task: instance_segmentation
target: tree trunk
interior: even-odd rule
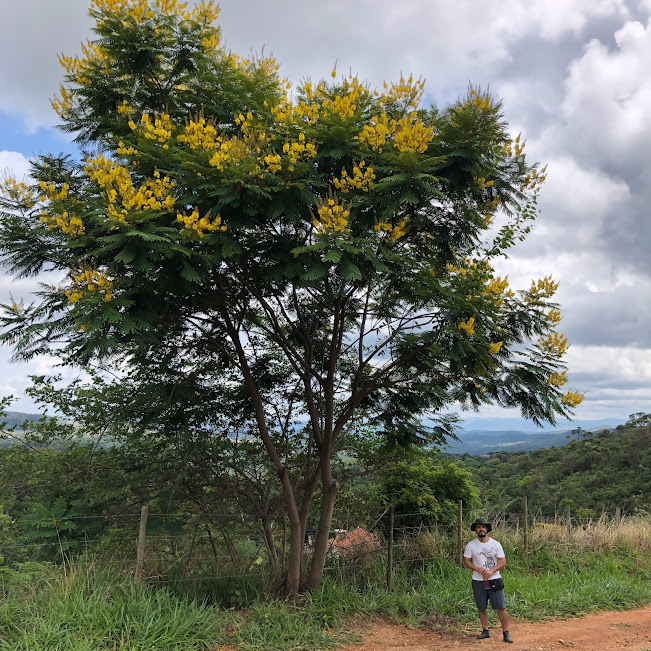
[[[320,518],[310,570],[305,585],[305,589],[309,591],[316,589],[319,586],[322,579],[328,547],[329,536],[336,499],[339,488],[338,482],[331,482],[328,487],[324,487]]]
[[[290,548],[284,594],[291,599],[296,598],[299,594],[301,574],[301,563],[303,551],[304,540],[302,534],[302,529],[296,508],[290,515]]]
[[[279,572],[279,566],[277,550],[271,525],[271,520],[266,515],[264,518],[264,538],[270,564],[275,576],[278,576]]]

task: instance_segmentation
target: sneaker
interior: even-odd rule
[[[477,636],[477,639],[483,639],[490,638],[490,633],[488,629],[483,629],[481,634]]]
[[[503,641],[506,643],[513,643],[513,641],[510,635],[509,631],[504,631],[503,634]]]

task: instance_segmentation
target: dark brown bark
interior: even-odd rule
[[[338,482],[332,482],[328,487],[323,489],[323,497],[321,509],[320,518],[310,570],[304,588],[308,591],[315,590],[321,582],[325,565],[333,513],[339,486]]]
[[[279,567],[278,556],[270,519],[266,517],[264,519],[264,539],[270,564],[275,575],[277,576],[279,572]]]

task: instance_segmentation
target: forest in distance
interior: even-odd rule
[[[633,414],[627,423],[613,428],[592,431],[576,428],[562,446],[523,451],[499,451],[486,454],[456,454],[429,448],[395,449],[390,465],[367,452],[340,454],[337,469],[342,486],[341,503],[332,526],[365,521],[369,513],[381,512],[390,502],[414,526],[453,523],[458,498],[479,512],[514,517],[521,515],[523,499],[526,495],[532,517],[547,521],[564,515],[569,507],[575,519],[599,518],[603,514],[647,515],[651,510],[651,415]],[[19,529],[40,509],[50,512],[58,504],[76,515],[99,515],[103,512],[128,511],[128,503],[140,503],[152,499],[169,504],[173,494],[177,508],[195,508],[187,505],[210,498],[213,508],[248,509],[237,493],[241,477],[218,464],[212,477],[206,468],[203,478],[187,479],[178,459],[163,452],[147,456],[133,443],[116,447],[86,436],[81,430],[66,442],[48,437],[43,424],[33,420],[35,432],[26,434],[21,429],[0,439],[0,462],[4,512],[11,515]],[[25,414],[9,411],[4,418],[6,429],[23,427]],[[223,483],[229,474],[227,498],[217,497],[216,485]],[[253,456],[247,460],[254,465],[260,460]],[[68,423],[59,425],[64,429],[73,427]]]

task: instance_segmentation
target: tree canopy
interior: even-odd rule
[[[18,302],[5,306],[2,340],[23,360],[46,351],[73,365],[100,361],[141,379],[140,391],[166,395],[166,425],[229,402],[248,415],[281,483],[292,532],[292,549],[286,587],[290,595],[301,587],[300,563],[306,519],[317,486],[322,490],[320,523],[307,588],[320,581],[337,486],[330,461],[355,420],[371,421],[390,443],[439,442],[454,431],[443,410],[451,404],[516,406],[534,422],[552,421],[581,402],[581,393],[564,391],[566,338],[555,330],[561,314],[552,299],[558,284],[549,276],[518,292],[490,264],[529,232],[544,171],[526,161],[523,140],[510,138],[499,102],[477,87],[449,108],[422,107],[424,81],[410,76],[377,91],[353,75],[332,74],[328,81],[305,81],[293,90],[271,58],[242,58],[222,48],[215,5],[204,1],[190,11],[176,0],[92,0],[95,38],[80,57],[60,56],[66,79],[53,103],[65,130],[75,134],[82,160],[47,154],[33,160],[32,182],[3,179],[0,255],[16,277],[54,270],[66,275],[61,285],[43,285],[32,305]],[[302,446],[305,461],[300,478],[290,481],[281,441],[290,437]],[[498,211],[505,225],[490,229]]]

